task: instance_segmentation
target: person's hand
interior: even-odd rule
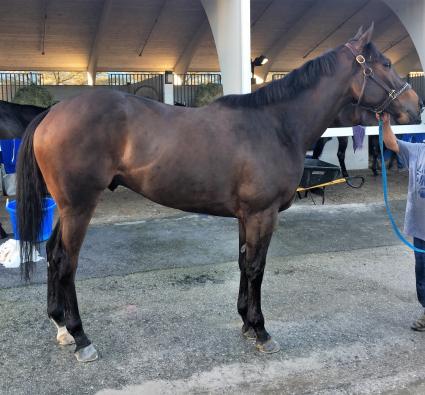
[[[383,112],[381,113],[376,113],[376,117],[379,122],[380,118],[383,122],[385,124],[389,125],[390,123],[390,115],[387,113]]]

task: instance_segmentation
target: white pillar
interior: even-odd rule
[[[220,65],[224,94],[232,94],[249,93],[251,90],[251,60],[250,56],[251,50],[250,27],[250,0],[201,0],[209,21],[210,26],[213,34]]]
[[[425,66],[425,0],[384,0],[385,2],[398,17],[409,34],[416,48],[423,70]]]
[[[89,86],[93,86],[95,85],[96,77],[96,72],[91,71],[87,71],[87,83]]]
[[[164,103],[172,105],[174,105],[174,86],[173,82],[174,74],[170,71],[166,71],[164,75],[163,84],[164,82],[163,89],[164,99]]]

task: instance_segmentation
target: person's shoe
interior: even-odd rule
[[[417,331],[425,331],[425,313],[424,313],[414,322],[412,323],[411,328],[412,330]]]

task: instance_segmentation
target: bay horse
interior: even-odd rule
[[[46,246],[48,262],[48,314],[58,328],[57,340],[63,344],[76,343],[75,355],[78,361],[87,362],[97,359],[97,351],[84,331],[78,308],[75,280],[79,252],[92,215],[102,190],[122,185],[159,204],[190,212],[237,218],[239,223],[239,251],[240,285],[237,308],[243,322],[242,333],[248,337],[255,337],[257,350],[267,353],[279,352],[279,345],[267,332],[261,308],[261,288],[269,245],[280,211],[287,209],[292,203],[302,175],[306,150],[318,139],[344,106],[354,100],[379,112],[382,106],[401,123],[420,123],[420,108],[418,96],[393,70],[389,61],[371,42],[372,26],[366,31],[360,29],[353,39],[294,70],[283,79],[275,81],[251,94],[225,96],[204,107],[194,108],[171,106],[112,90],[94,90],[61,102],[39,116],[29,125],[22,142],[18,164],[18,212],[20,236],[23,256],[28,258],[37,242],[42,216],[43,197],[49,192],[55,200],[59,210],[59,219]]]

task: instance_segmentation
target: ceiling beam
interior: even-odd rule
[[[372,0],[366,0],[364,3],[335,27],[334,27],[321,39],[317,42],[303,55],[303,59],[305,59],[311,54],[321,45],[333,35],[352,18],[366,7],[371,1]]]
[[[95,85],[97,64],[99,53],[100,43],[106,29],[107,23],[110,13],[112,6],[112,0],[104,0],[101,12],[92,44],[87,68],[88,80],[88,85]]]
[[[189,42],[184,49],[176,63],[173,69],[176,74],[185,74],[188,70],[191,62],[195,53],[201,42],[203,42],[210,31],[209,21],[206,17],[203,22],[199,27]]]
[[[394,64],[394,68],[398,71],[396,72],[403,77],[407,75],[409,72],[416,71],[422,71],[421,63],[420,62],[419,57],[416,50],[414,48],[409,54],[405,56],[397,62]]]
[[[266,5],[251,23],[251,30],[255,30],[254,29],[258,21],[263,17],[266,12],[270,7],[274,1],[275,0],[270,0]]]
[[[257,75],[265,80],[273,64],[284,51],[293,39],[302,32],[303,28],[309,24],[314,16],[316,16],[319,11],[323,6],[323,2],[316,1],[313,5],[308,5],[301,10],[289,24],[286,30],[282,32],[279,32],[267,50],[262,53],[270,60],[263,66],[257,68]]]
[[[41,34],[40,43],[41,55],[45,55],[45,40],[46,34],[47,16],[48,0],[43,0],[42,3],[42,19]]]
[[[399,37],[394,41],[390,42],[386,47],[381,50],[382,53],[384,53],[388,51],[396,46],[411,36],[407,33]]]
[[[148,42],[152,33],[153,33],[155,27],[165,7],[167,0],[164,0],[161,5],[158,12],[156,17],[153,22],[149,31],[146,37],[140,47],[138,51],[138,56],[141,57]]]
[[[317,43],[310,49],[304,54],[303,59],[315,57],[317,56],[316,52],[317,48],[325,42],[344,25],[357,14],[361,11],[368,5],[370,1],[367,1],[352,14],[342,22],[321,40]],[[395,18],[394,14],[389,10],[377,23],[376,21],[372,40],[374,41],[378,38],[385,36],[388,30],[392,29],[393,25],[387,21]],[[366,28],[369,26],[364,26],[362,27]],[[315,56],[310,56],[313,54]]]

